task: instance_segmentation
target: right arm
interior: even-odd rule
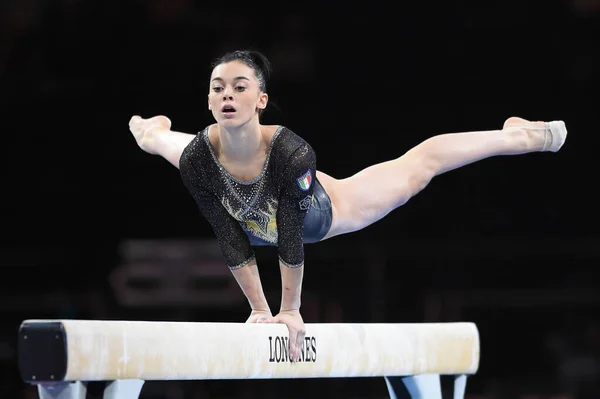
[[[248,322],[258,322],[272,316],[264,294],[258,270],[256,259],[248,238],[237,220],[232,217],[222,204],[219,199],[204,187],[203,171],[197,168],[189,159],[190,153],[186,152],[183,156],[180,167],[180,173],[184,184],[196,202],[200,211],[211,226],[216,236],[226,263],[247,299],[252,310]]]
[[[248,322],[257,322],[268,319],[272,316],[268,303],[264,294],[262,286],[256,261],[256,259],[252,259],[246,266],[233,270],[232,273],[247,299],[252,310]]]
[[[198,198],[197,202],[201,212],[211,226],[216,236],[228,267],[246,297],[251,308],[250,322],[254,322],[271,317],[271,312],[263,291],[262,285],[254,252],[250,246],[248,238],[237,221],[228,213],[220,202],[214,196],[207,192],[203,192]],[[182,168],[184,176],[187,171],[184,163]]]
[[[137,115],[130,118],[129,127],[139,147],[150,154],[162,156],[174,166],[179,168],[179,160],[184,149],[194,138],[195,134],[182,133],[171,130],[171,122],[166,116],[156,116],[148,119],[144,119]]]
[[[184,183],[197,202],[201,212],[211,225],[218,239],[227,262],[232,273],[250,304],[252,311],[248,321],[253,322],[260,321],[270,317],[271,313],[262,288],[256,261],[248,243],[248,239],[236,221],[225,210],[222,206],[213,196],[190,183],[192,170],[187,168],[181,171]],[[161,156],[178,168],[180,159],[184,150],[195,137],[196,135],[171,131],[171,121],[163,116],[158,116],[148,119],[143,119],[138,116],[133,116],[129,123],[130,129],[139,147],[150,154]],[[226,243],[224,237],[235,243]],[[239,260],[250,257],[243,262]]]

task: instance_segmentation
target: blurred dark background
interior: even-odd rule
[[[271,102],[263,122],[285,124],[312,144],[318,155],[318,169],[336,177],[346,177],[374,163],[397,157],[424,139],[439,133],[500,128],[507,117],[518,116],[532,120],[565,120],[570,137],[560,152],[488,159],[435,178],[430,186],[404,206],[363,231],[307,246],[302,314],[306,322],[379,322],[474,321],[481,331],[481,370],[467,382],[468,398],[600,398],[600,306],[597,174],[600,0],[413,1],[390,4],[383,2],[204,2],[196,0],[3,0],[0,4],[0,91],[2,167],[1,323],[0,336],[0,398],[36,398],[36,390],[20,381],[16,361],[16,337],[21,320],[35,318],[78,318],[211,321],[245,321],[250,311],[219,255],[210,228],[197,211],[175,168],[138,148],[127,127],[130,116],[168,115],[175,130],[195,133],[213,121],[206,107],[210,61],[224,52],[242,48],[260,49],[271,59],[275,71],[269,87]],[[387,396],[383,379],[329,379],[325,380],[146,382],[141,398],[189,399],[210,398],[383,398]],[[257,248],[263,285],[274,310],[279,308],[280,280],[275,249]]]

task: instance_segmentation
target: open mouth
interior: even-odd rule
[[[236,110],[233,106],[229,105],[224,105],[221,110],[223,113],[228,114],[236,112]]]

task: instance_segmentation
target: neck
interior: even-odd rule
[[[264,143],[261,126],[258,121],[253,120],[239,127],[227,129],[223,127],[219,127],[219,153],[229,160],[244,161],[252,159],[263,149]]]

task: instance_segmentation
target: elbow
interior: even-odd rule
[[[288,247],[280,248],[279,253],[279,260],[280,264],[288,268],[298,268],[304,266],[304,256],[303,245]]]

